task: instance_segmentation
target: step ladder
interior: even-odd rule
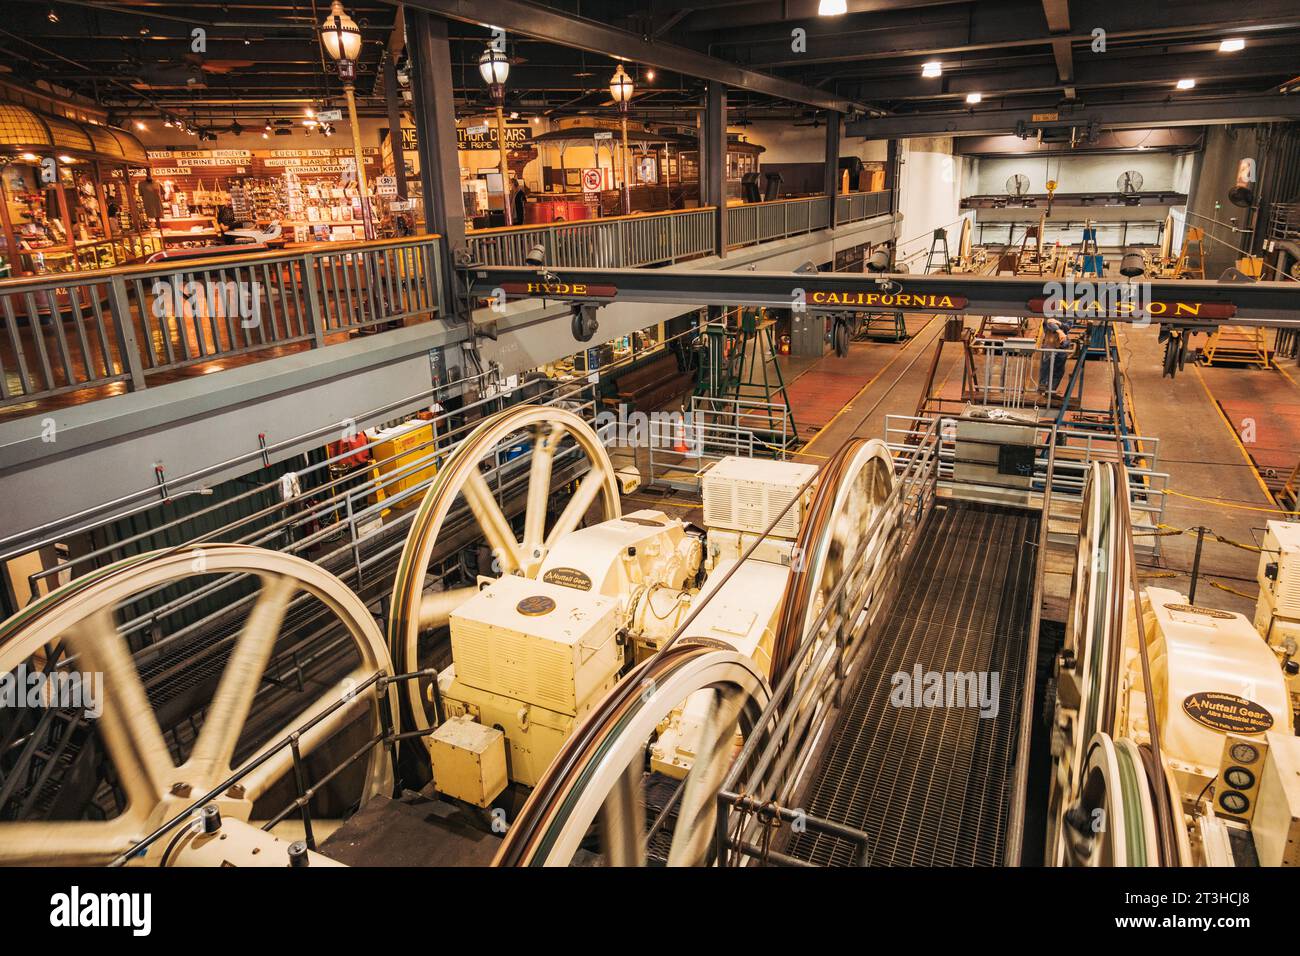
[[[1202,364],[1210,366],[1219,365],[1229,365],[1253,367],[1266,369],[1271,366],[1272,354],[1268,341],[1268,329],[1260,327],[1219,326],[1210,336],[1202,351]]]
[[[940,253],[942,257],[942,268],[938,271],[951,274],[952,270],[952,265],[950,257],[946,229],[938,228],[933,231],[931,247],[928,252],[924,271],[926,275],[936,271],[933,266]]]
[[[1189,227],[1186,231],[1186,236],[1174,270],[1174,279],[1193,278],[1206,279],[1205,266],[1204,231],[1201,227]]]
[[[1103,257],[1099,253],[1097,238],[1097,228],[1090,224],[1083,228],[1081,247],[1074,263],[1073,275],[1077,278],[1092,277],[1101,278],[1105,273],[1105,266]]]

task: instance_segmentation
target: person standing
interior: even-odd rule
[[[515,188],[512,198],[512,203],[513,225],[523,225],[525,221],[524,217],[528,192],[526,185],[521,181],[515,180]]]
[[[1040,390],[1048,394],[1054,393],[1064,376],[1069,343],[1068,331],[1070,326],[1056,317],[1050,317],[1044,320],[1040,345],[1044,351],[1040,362],[1039,383]]]
[[[153,178],[151,170],[147,170],[145,180],[138,187],[146,220],[151,220],[155,227],[160,227],[160,221],[162,217],[163,208],[161,188]]]

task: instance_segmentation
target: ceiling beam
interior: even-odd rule
[[[857,18],[818,18],[802,25],[807,31],[807,52],[792,51],[788,25],[750,30],[734,28],[722,34],[710,50],[717,55],[758,68],[905,56],[921,56],[1051,45],[1056,39],[1090,45],[1093,27],[1074,26],[1061,35],[1048,30],[1040,0],[1008,0],[997,3],[978,3],[965,7]],[[1171,18],[1160,6],[1128,0],[1093,0],[1089,17],[1090,23],[1105,24],[1107,42],[1129,38],[1158,39],[1221,32],[1249,37],[1252,32],[1300,28],[1300,7],[1292,0],[1262,0],[1237,8],[1217,0],[1187,0],[1179,5],[1177,18]]]
[[[1081,127],[1094,123],[1101,128],[1117,129],[1264,121],[1292,121],[1300,118],[1300,97],[1275,95],[1169,100],[1151,102],[1124,102],[1103,106],[1048,110],[1009,109],[899,115],[863,119],[848,123],[846,134],[873,140],[941,135],[987,135],[1015,132],[1019,123],[1033,129]],[[1053,117],[1035,120],[1035,115]]]
[[[1072,44],[1069,38],[1070,22],[1068,0],[1042,0],[1044,13],[1048,29],[1054,36],[1051,44],[1059,81],[1064,85],[1067,99],[1075,99],[1075,88],[1072,83],[1074,70]]]
[[[806,105],[846,113],[871,111],[867,105],[785,79],[756,71],[687,48],[652,41],[602,23],[573,17],[520,0],[408,0],[405,6],[460,21],[497,26],[507,31],[566,46],[618,57]]]
[[[1138,92],[1168,86],[1171,90],[1178,79],[1191,76],[1202,86],[1253,78],[1284,78],[1293,73],[1297,63],[1296,57],[1288,53],[1278,53],[1270,56],[1228,57],[1217,54],[1189,56],[1163,56],[1122,59],[1099,55],[1082,60],[1075,67],[1071,84],[1081,89],[1131,88]],[[946,98],[959,99],[972,92],[979,92],[987,99],[1001,94],[1047,92],[1061,89],[1062,82],[1054,65],[1039,64],[946,73],[936,86],[934,81],[916,75],[862,80],[856,92],[879,102],[910,100],[939,101]]]

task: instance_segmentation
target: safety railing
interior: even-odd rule
[[[838,195],[836,199],[836,225],[860,221],[889,213],[892,199],[892,189],[873,192],[860,192]]]
[[[644,439],[646,471],[645,485],[698,493],[701,489],[704,472],[713,464],[728,456],[767,457],[784,460],[795,443],[791,429],[788,407],[782,403],[743,399],[693,396],[686,411],[662,411],[649,413]]]
[[[486,265],[523,265],[539,249],[542,262],[549,267],[624,268],[673,263],[713,253],[715,208],[705,208],[473,231],[467,237],[472,261]],[[725,212],[727,247],[741,247],[829,228],[831,224],[830,207],[825,195],[728,206]],[[857,193],[835,197],[835,221],[837,225],[860,221],[888,213],[890,206],[890,191]]]
[[[467,235],[471,260],[482,265],[525,265],[534,249],[540,249],[543,263],[552,268],[628,268],[672,263],[713,253],[715,208],[706,208],[475,231]]]
[[[729,247],[740,247],[825,229],[831,226],[830,205],[825,195],[727,207],[727,242]],[[839,225],[866,220],[890,212],[890,191],[871,193],[854,193],[835,197],[835,224]]]
[[[0,280],[0,405],[30,401],[71,391],[122,383],[131,390],[145,389],[155,376],[199,363],[297,345],[323,347],[331,336],[427,319],[437,311],[441,283],[437,235],[270,253],[234,254],[63,275]]]
[[[328,707],[316,714],[285,736],[274,741],[261,753],[234,772],[210,791],[194,798],[108,863],[109,868],[121,867],[142,856],[169,834],[184,834],[183,827],[195,825],[201,811],[241,783],[247,777],[286,749],[291,751],[295,796],[280,810],[259,826],[268,833],[292,816],[297,816],[303,829],[304,840],[288,845],[284,865],[296,854],[317,850],[310,804],[317,791],[351,767],[370,757],[375,748],[383,747],[393,778],[397,779],[397,746],[399,742],[430,735],[436,731],[435,727],[398,732],[389,697],[390,685],[437,676],[433,669],[389,676],[381,670],[362,681]],[[373,699],[378,705],[381,728],[360,746],[308,785],[309,767],[300,750],[300,742],[309,731],[323,724],[337,712]],[[178,839],[174,837],[160,857],[165,867]]]
[[[1050,543],[1068,547],[1075,540],[1084,490],[1092,463],[1113,461],[1124,463],[1130,483],[1131,512],[1137,534],[1134,547],[1139,553],[1159,557],[1162,537],[1155,532],[1164,525],[1167,500],[1168,473],[1159,470],[1159,439],[1132,435],[1118,437],[1087,429],[1038,424],[1035,432],[1036,451],[1032,487],[1037,494],[1046,487],[1049,460],[1052,465]],[[932,431],[936,418],[887,414],[885,424],[886,441],[898,462],[905,462],[920,439]],[[938,449],[938,473],[941,484],[951,486],[956,480],[957,437],[951,425],[941,431]]]
[[[773,828],[797,815],[798,823],[809,831],[824,833],[858,844],[859,863],[869,864],[869,836],[844,825],[791,809],[792,800],[804,782],[803,773],[848,681],[861,671],[860,661],[886,618],[899,582],[900,571],[935,498],[938,475],[939,426],[936,421],[925,436],[899,460],[894,488],[861,530],[856,549],[843,566],[847,569],[866,568],[865,574],[846,570],[825,598],[819,615],[807,626],[791,659],[804,664],[787,668],[729,770],[718,793],[715,844],[718,865],[735,866],[750,860],[792,865],[807,865],[802,861],[772,850],[768,842]],[[848,613],[838,633],[826,634],[825,623],[835,608],[858,608],[861,613]],[[851,582],[855,591],[844,593]]]

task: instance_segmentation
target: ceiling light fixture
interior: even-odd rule
[[[847,0],[819,0],[818,13],[819,16],[835,16],[847,13]]]
[[[142,121],[138,120],[134,122],[137,130],[143,131],[147,129],[146,124]]]
[[[932,78],[939,77],[942,73],[942,64],[938,61],[928,61],[922,65],[922,76],[926,78]]]
[[[60,18],[57,12],[51,7],[47,13],[47,20],[52,23],[58,23]]]
[[[979,104],[982,100],[982,94],[978,92],[967,93],[965,100],[967,104]]]
[[[1245,40],[1242,38],[1230,38],[1222,40],[1219,47],[1219,52],[1238,52],[1245,48]]]
[[[1180,90],[1188,90],[1193,89],[1196,85],[1195,79],[1189,78],[1185,78],[1177,81],[1176,87]]]

